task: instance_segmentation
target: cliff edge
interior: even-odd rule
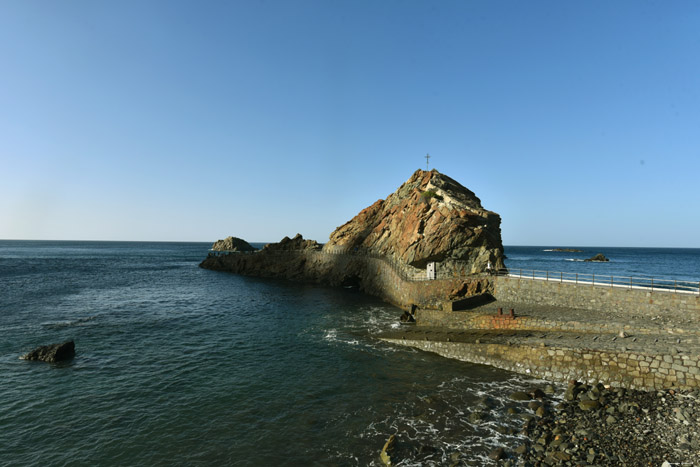
[[[483,208],[479,199],[474,193],[451,178],[434,169],[430,171],[418,170],[400,187],[384,200],[379,200],[363,210],[351,220],[333,232],[328,243],[323,248],[327,251],[339,247],[350,250],[361,249],[397,260],[414,267],[424,269],[429,262],[439,262],[446,266],[455,261],[470,264],[470,273],[477,273],[485,270],[489,261],[494,268],[503,268],[503,248],[500,228],[501,216]]]

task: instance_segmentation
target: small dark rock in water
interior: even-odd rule
[[[513,392],[510,396],[510,399],[517,401],[527,401],[531,400],[531,396],[528,394],[524,392],[516,391],[517,392]]]
[[[75,348],[74,341],[67,341],[63,343],[39,347],[20,357],[21,359],[30,360],[37,360],[52,363],[69,360],[75,356]]]
[[[494,460],[499,460],[504,458],[505,457],[505,453],[504,448],[500,447],[495,449],[490,452],[489,457]]]
[[[407,311],[403,311],[405,312],[400,316],[400,321],[403,323],[415,323],[415,319],[413,315]]]
[[[586,259],[583,261],[590,262],[608,262],[609,260],[608,258],[603,255],[604,254],[599,253],[592,257],[593,258]]]

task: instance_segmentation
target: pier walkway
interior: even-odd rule
[[[464,329],[424,326],[406,326],[381,334],[380,339],[396,344],[404,345],[436,353],[446,357],[477,363],[481,363],[545,379],[565,382],[572,379],[640,389],[684,388],[700,388],[700,331],[698,316],[666,314],[662,316],[637,316],[546,305],[500,302],[493,302],[459,314],[466,316]],[[478,322],[489,323],[482,327],[469,327]],[[514,318],[509,316],[510,307],[514,309]],[[499,315],[498,308],[504,311]]]

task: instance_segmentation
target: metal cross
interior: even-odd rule
[[[429,159],[432,157],[428,154],[427,153],[425,157],[426,159],[426,170],[429,170]]]

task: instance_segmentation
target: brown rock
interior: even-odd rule
[[[294,238],[284,237],[280,242],[267,244],[263,247],[263,251],[280,251],[303,250],[320,250],[322,246],[313,240],[304,240],[303,236],[298,233]]]
[[[212,246],[212,250],[219,251],[239,251],[242,252],[253,251],[257,250],[244,240],[236,237],[230,236],[224,239],[216,241]]]
[[[429,261],[442,262],[441,267],[450,267],[451,261],[469,265],[466,273],[477,273],[485,270],[488,262],[495,268],[504,268],[499,215],[483,208],[479,199],[475,194],[452,179],[434,170],[428,171],[418,170],[396,192],[364,209],[354,218],[333,232],[327,245],[331,247],[343,247],[350,251],[358,249],[394,258],[415,267],[424,268]]]

